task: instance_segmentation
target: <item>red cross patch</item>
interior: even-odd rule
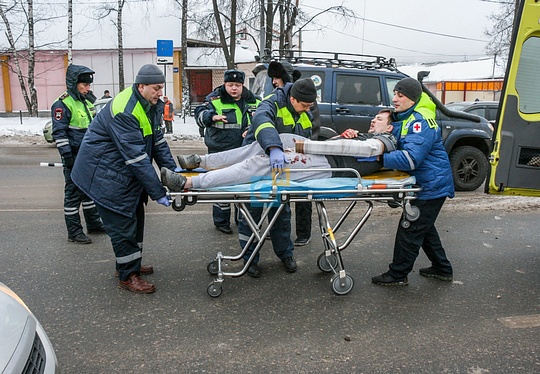
[[[422,129],[421,122],[416,122],[411,126],[413,127],[413,131],[414,133],[418,133],[422,131]]]
[[[62,119],[63,115],[63,109],[61,108],[56,108],[54,112],[54,116],[55,120],[60,121]]]

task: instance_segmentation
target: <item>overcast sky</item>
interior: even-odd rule
[[[301,35],[303,50],[320,50],[378,55],[395,58],[399,64],[419,62],[469,60],[484,57],[487,39],[483,31],[489,27],[488,15],[499,10],[499,0],[300,0],[300,7],[304,12],[314,15],[322,10],[334,5],[342,5],[354,10],[358,17],[355,22],[348,25],[337,22],[336,18],[327,14],[317,17],[317,21],[324,25],[323,31],[317,31],[312,27],[307,27]],[[125,9],[124,20],[124,44],[125,48],[148,47],[155,47],[158,39],[174,40],[175,47],[180,46],[180,19],[169,15],[174,12],[166,0],[152,0],[148,16],[140,17],[147,13],[142,8],[142,2],[130,5]],[[82,30],[74,37],[74,48],[114,48],[116,44],[116,32],[109,20],[104,21],[97,27],[96,22],[88,19],[89,12],[81,0],[74,0],[75,29]],[[65,37],[66,23],[65,19],[56,25],[51,38],[58,40]],[[90,5],[95,7],[99,3],[107,0],[93,0]]]
[[[324,48],[332,50],[378,55],[397,58],[398,63],[474,59],[484,56],[487,39],[483,31],[490,26],[488,16],[499,10],[499,2],[489,0],[348,0],[344,1],[334,0],[304,0],[300,2],[304,10],[314,14],[320,9],[324,9],[334,5],[343,5],[354,10],[361,18],[353,25],[346,27],[330,19],[324,34],[317,32],[304,32],[302,36],[304,50],[311,48]]]

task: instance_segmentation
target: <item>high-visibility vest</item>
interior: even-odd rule
[[[165,103],[164,110],[163,119],[166,121],[173,121],[174,117],[173,119],[174,114],[172,102],[168,101]]]
[[[93,105],[90,101],[86,100],[83,102],[79,100],[76,100],[66,92],[58,99],[64,103],[71,113],[71,119],[69,125],[69,127],[81,129],[86,129],[92,120],[95,114],[95,109]]]
[[[144,109],[139,101],[135,98],[137,102],[129,114],[133,115],[138,121],[144,137],[148,136],[153,134],[152,126],[150,121]],[[126,108],[132,96],[135,95],[133,91],[133,87],[128,87],[117,95],[113,100],[111,107],[112,113],[115,117],[117,114],[126,112]]]

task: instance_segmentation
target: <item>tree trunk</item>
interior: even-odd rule
[[[235,60],[236,38],[236,30],[237,22],[236,18],[237,12],[237,0],[231,0],[231,8],[230,31],[230,59],[227,64],[228,68],[231,69],[235,68]]]
[[[28,8],[27,16],[28,18],[28,38],[29,42],[28,55],[28,88],[30,92],[30,100],[29,115],[33,117],[38,117],[38,102],[37,91],[35,85],[35,48],[34,27],[33,0],[27,0]]]
[[[72,1],[74,0],[68,0],[68,22],[67,29],[68,33],[67,37],[68,49],[67,54],[68,52],[68,65],[71,65],[73,62],[72,52],[73,36],[73,6]]]
[[[272,51],[273,35],[274,13],[274,10],[272,0],[268,0],[267,2],[266,13],[266,42],[265,49]]]
[[[217,0],[212,0],[214,16],[216,21],[216,24],[218,29],[220,40],[221,45],[227,65],[229,69],[233,68],[229,66],[230,56],[229,50],[227,44],[227,42],[223,27],[221,20],[221,16],[219,10],[217,2]]]
[[[181,37],[181,61],[180,68],[182,75],[182,111],[184,119],[187,114],[189,114],[190,102],[191,102],[190,97],[189,83],[186,70],[187,64],[187,20],[188,0],[182,0],[182,14]]]
[[[124,70],[123,51],[123,39],[122,32],[123,28],[122,17],[123,7],[126,0],[118,0],[117,28],[118,44],[118,60],[119,82],[119,91],[124,90],[125,86]]]

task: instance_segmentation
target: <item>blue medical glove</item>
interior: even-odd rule
[[[157,203],[166,206],[164,207],[168,207],[170,206],[170,202],[168,196],[164,196],[162,197],[157,199],[156,201]]]
[[[281,171],[284,167],[284,165],[288,162],[283,151],[279,148],[278,147],[270,149],[270,163],[272,167],[272,169],[277,169]]]

